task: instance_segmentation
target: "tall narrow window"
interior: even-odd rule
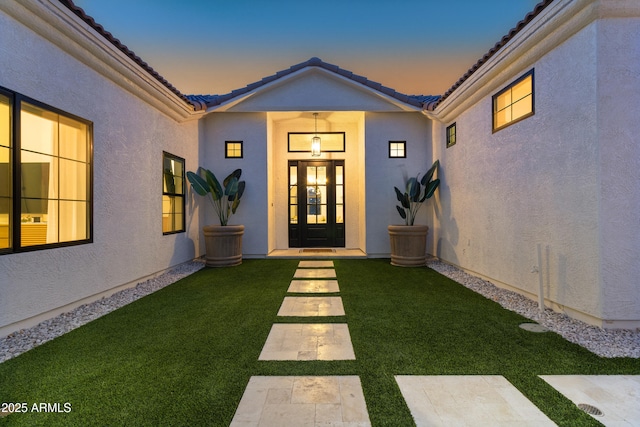
[[[534,71],[533,69],[493,96],[493,133],[501,129],[533,115],[534,115]]]
[[[163,152],[163,197],[162,224],[163,234],[169,234],[185,231],[185,218],[184,214],[185,206],[184,183],[184,168],[185,162],[182,158]]]
[[[67,242],[84,241],[90,239],[90,189],[89,126],[86,122],[62,115],[39,105],[23,102],[20,111],[20,184],[21,192],[19,196],[20,228],[20,247],[24,247]]]
[[[12,245],[12,224],[11,220],[12,206],[12,171],[11,166],[12,160],[11,109],[12,103],[10,97],[0,93],[0,251],[10,249]]]
[[[454,121],[454,123],[446,128],[446,147],[448,148],[456,144],[456,124]]]

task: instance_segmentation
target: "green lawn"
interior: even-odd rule
[[[228,426],[251,375],[359,375],[373,426],[411,426],[413,421],[394,380],[394,375],[444,375],[477,374],[502,375],[559,425],[600,425],[536,376],[543,374],[640,374],[640,359],[604,359],[552,333],[533,334],[518,327],[525,319],[429,269],[404,269],[390,266],[388,260],[335,260],[346,317],[322,318],[322,322],[348,322],[356,357],[355,361],[270,362],[257,360],[273,322],[318,322],[317,318],[277,318],[277,312],[299,261],[295,260],[246,260],[240,267],[204,270],[0,365],[0,402],[27,402],[30,411],[34,403],[71,403],[71,413],[16,413],[0,419],[0,425],[143,425]]]

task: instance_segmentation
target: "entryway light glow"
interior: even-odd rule
[[[317,134],[317,117],[318,113],[314,113],[315,131],[315,135],[312,139],[311,148],[311,156],[314,157],[319,157],[321,154],[321,147],[320,149],[321,140],[319,136]]]

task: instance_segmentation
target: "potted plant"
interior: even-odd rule
[[[426,262],[426,238],[428,231],[428,225],[414,225],[415,218],[423,203],[433,195],[440,183],[440,178],[432,179],[439,165],[440,161],[436,160],[424,176],[419,180],[419,175],[408,179],[405,186],[405,191],[401,192],[398,188],[394,187],[397,198],[401,205],[396,207],[400,215],[405,221],[405,225],[392,225],[388,226],[391,248],[391,265],[410,267],[424,266]]]
[[[207,266],[212,267],[234,266],[242,263],[242,238],[244,230],[244,225],[228,225],[229,217],[236,212],[245,188],[245,181],[240,181],[241,169],[237,169],[227,176],[221,185],[212,171],[200,167],[197,173],[187,171],[187,176],[192,188],[196,193],[209,199],[218,215],[220,225],[207,225],[202,228],[205,238],[206,253],[205,257]]]

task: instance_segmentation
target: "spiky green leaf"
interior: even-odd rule
[[[240,169],[236,169],[225,178],[223,182],[224,187],[227,188],[230,181],[234,178],[235,178],[238,182],[243,171]]]
[[[200,168],[199,171],[201,175],[203,175],[209,185],[212,196],[214,200],[219,200],[223,195],[223,191],[221,186],[214,173],[209,170],[204,168]]]
[[[406,220],[406,214],[405,209],[404,209],[401,207],[396,205],[396,207],[401,217]]]
[[[438,169],[439,165],[439,160],[436,160],[431,167],[423,177],[420,184],[425,185],[431,181],[436,170]]]
[[[412,177],[407,182],[406,188],[407,190],[406,192],[409,196],[411,201],[416,202],[419,200],[420,192],[421,188],[419,183],[417,179]]]
[[[210,188],[206,180],[200,176],[193,172],[189,171],[187,173],[187,178],[190,182],[191,186],[196,193],[202,196],[206,196],[206,194],[210,192]]]

